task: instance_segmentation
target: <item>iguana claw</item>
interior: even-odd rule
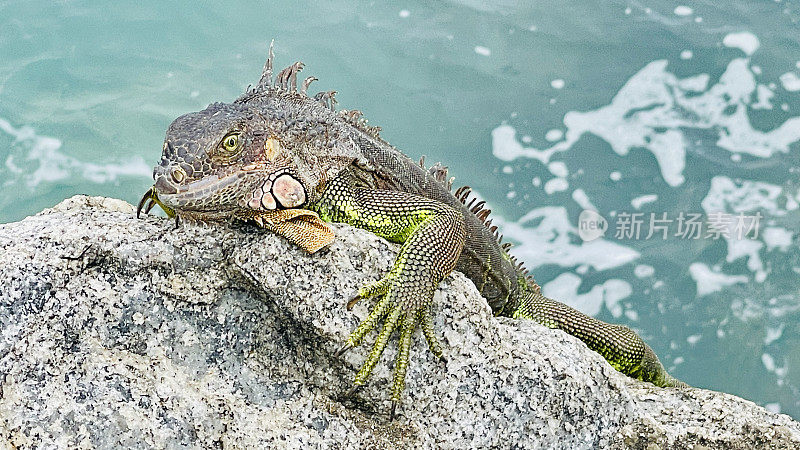
[[[143,209],[146,216],[150,212],[155,205],[157,205],[171,218],[176,217],[175,211],[171,208],[165,205],[159,200],[155,187],[154,186],[148,189],[139,202],[137,208],[137,218],[140,218],[140,214]]]
[[[338,349],[335,353],[335,357],[340,357],[346,353],[348,351],[354,347],[348,342],[349,343],[346,343]]]
[[[152,208],[155,203],[152,198],[154,189],[151,187],[144,195],[139,202],[137,208],[137,214],[136,212],[137,219],[140,218],[140,214],[143,208],[146,216]]]
[[[351,300],[350,299],[346,305],[346,310],[351,311],[357,302],[361,300],[363,298],[359,295],[355,295]]]
[[[441,346],[434,335],[432,318],[429,307],[433,291],[420,293],[411,286],[398,282],[398,274],[394,271],[377,282],[371,283],[360,289],[358,295],[348,303],[348,307],[363,298],[381,296],[369,314],[348,337],[347,341],[336,353],[337,357],[353,347],[360,345],[367,333],[378,327],[379,323],[384,323],[370,353],[355,377],[352,392],[365,383],[378,363],[391,336],[396,329],[399,333],[399,344],[394,367],[391,394],[393,419],[405,385],[405,378],[409,362],[411,342],[415,330],[420,326],[431,350],[437,357],[442,358]],[[419,296],[426,297],[423,301]]]
[[[358,390],[358,389],[362,386],[358,384],[354,384],[348,391],[345,395],[345,397],[352,397]]]

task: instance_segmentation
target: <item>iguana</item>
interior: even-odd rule
[[[177,117],[167,130],[161,160],[153,172],[155,183],[138,204],[137,214],[158,204],[170,217],[203,221],[238,219],[252,221],[313,253],[333,241],[335,235],[327,222],[342,222],[374,233],[388,240],[402,244],[391,270],[380,280],[362,287],[347,305],[349,310],[360,299],[378,297],[375,307],[350,335],[340,353],[359,345],[370,331],[380,326],[380,331],[368,356],[353,380],[354,389],[366,382],[395,329],[400,334],[391,390],[392,418],[403,393],[412,335],[420,327],[431,351],[440,359],[444,353],[435,333],[430,308],[436,287],[454,269],[470,278],[496,315],[534,320],[548,327],[561,329],[583,341],[618,370],[634,378],[665,387],[685,385],[668,374],[650,347],[630,328],[598,321],[564,304],[545,297],[531,275],[508,252],[482,201],[477,201],[467,186],[451,193],[452,179],[447,179],[447,169],[438,163],[427,170],[379,137],[379,128],[368,125],[359,111],[336,110],[335,90],[308,96],[308,87],[316,78],[308,77],[298,86],[298,74],[304,65],[299,61],[279,72],[273,81],[273,45],[258,83],[231,103],[213,103],[204,110]]]

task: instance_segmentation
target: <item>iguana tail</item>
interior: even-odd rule
[[[586,315],[571,307],[543,296],[538,285],[528,285],[521,295],[519,305],[511,317],[530,319],[551,328],[560,329],[582,340],[588,347],[601,355],[617,370],[631,377],[663,387],[686,387],[686,384],[669,375],[651,348],[629,327],[607,323]]]

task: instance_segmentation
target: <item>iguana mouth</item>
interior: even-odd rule
[[[219,212],[220,207],[227,198],[231,204],[231,209],[235,209],[236,201],[236,193],[240,191],[242,184],[246,181],[247,176],[261,171],[254,170],[250,171],[241,171],[219,178],[215,176],[209,176],[182,186],[176,186],[163,175],[157,177],[155,184],[146,192],[140,201],[137,210],[137,218],[143,209],[146,215],[156,205],[162,208],[169,217],[174,217],[177,211],[190,211],[202,214],[206,206],[214,211]]]
[[[316,212],[302,209],[283,209],[277,210],[241,213],[238,217],[245,220],[253,220],[261,226],[283,236],[311,253],[315,252],[331,243],[335,237],[333,229],[326,223],[320,219]],[[170,218],[175,217],[177,226],[177,212],[165,204],[159,199],[157,186],[153,185],[144,195],[137,206],[137,218],[139,218],[143,209],[146,215],[157,205],[161,207]]]
[[[228,203],[231,212],[244,205],[240,203],[237,194],[248,191],[260,193],[273,199],[271,203],[279,203],[265,207],[260,204],[256,206],[249,206],[255,209],[282,209],[298,207],[305,203],[306,197],[305,188],[290,171],[280,170],[270,173],[262,167],[250,167],[245,170],[240,170],[222,177],[208,176],[178,187],[165,175],[157,176],[155,184],[146,192],[140,201],[137,211],[137,217],[143,209],[146,215],[157,204],[171,217],[181,211],[202,215],[204,212],[213,210],[215,216],[219,216],[221,204]],[[249,199],[251,204],[254,200],[261,201],[261,197]]]

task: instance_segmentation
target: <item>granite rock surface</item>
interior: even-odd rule
[[[661,389],[623,377],[575,338],[530,322],[495,318],[470,281],[456,272],[443,282],[435,297],[435,325],[448,361],[434,359],[418,331],[399,418],[389,421],[389,388],[395,345],[392,341],[369,383],[350,398],[344,395],[369,348],[362,346],[337,359],[335,353],[372,304],[365,300],[349,312],[344,305],[362,283],[378,279],[390,267],[397,247],[366,232],[338,225],[336,243],[312,256],[276,236],[245,224],[181,225],[157,216],[137,221],[132,205],[110,198],[76,196],[21,222],[0,225],[0,433],[0,447],[113,448],[411,448],[800,448],[800,423],[732,395],[700,389]]]

